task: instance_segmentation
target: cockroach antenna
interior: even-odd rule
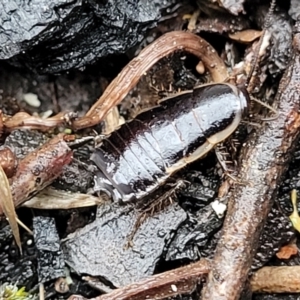
[[[257,99],[251,95],[250,94],[252,90],[250,87],[250,82],[252,78],[253,74],[255,74],[257,70],[258,66],[259,55],[267,29],[270,27],[271,19],[272,15],[273,15],[276,3],[276,0],[272,0],[271,3],[268,13],[265,19],[263,31],[258,44],[252,60],[251,68],[247,77],[245,84],[245,86],[250,96],[251,100],[256,102],[267,108],[275,114],[275,116],[270,117],[266,118],[262,118],[261,121],[270,121],[274,120],[278,118],[278,112],[268,104],[261,101]]]
[[[272,0],[271,3],[268,13],[265,19],[263,31],[258,44],[255,51],[254,56],[252,60],[251,68],[246,80],[246,82],[245,84],[247,88],[248,89],[253,73],[255,73],[257,71],[258,65],[259,54],[266,32],[266,31],[269,27],[271,22],[271,18],[274,12],[275,7],[276,3],[276,0]]]

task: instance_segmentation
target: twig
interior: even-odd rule
[[[10,132],[16,129],[21,128],[36,129],[41,131],[46,132],[61,125],[65,125],[68,113],[60,113],[52,117],[46,119],[36,116],[32,116],[27,113],[23,112],[19,112],[13,116],[9,116],[1,114],[3,118],[0,123],[0,125],[2,121],[2,131]],[[0,132],[1,134],[1,129]]]
[[[210,44],[198,36],[191,33],[180,31],[174,31],[163,35],[148,46],[122,70],[116,78],[112,81],[103,94],[87,113],[85,116],[74,121],[72,127],[76,130],[96,125],[103,119],[110,109],[120,103],[128,93],[137,83],[142,75],[143,75],[157,62],[162,58],[176,51],[186,51],[198,57],[212,76],[213,81],[217,82],[221,82],[228,78],[228,75],[226,67],[224,63]]]
[[[252,291],[254,292],[281,293],[300,293],[300,266],[283,266],[281,267],[265,267],[257,271],[252,277],[250,282]]]
[[[126,300],[155,299],[157,300],[185,293],[192,293],[200,282],[203,276],[209,272],[209,263],[204,259],[197,262],[177,269],[152,276],[144,280],[115,290],[110,293],[91,299],[92,300],[117,300],[121,299]],[[67,300],[81,300],[85,299],[83,296],[73,295]]]
[[[77,130],[93,126],[101,122],[110,110],[113,107],[120,103],[139,80],[152,66],[162,58],[176,51],[185,51],[194,55],[200,59],[210,74],[214,82],[222,82],[228,78],[227,70],[223,61],[218,55],[215,49],[208,43],[197,35],[188,32],[178,31],[174,31],[166,34],[160,37],[151,44],[141,51],[139,55],[131,61],[109,85],[103,94],[84,116],[74,120],[72,113],[60,113],[50,118],[44,119],[32,116],[22,111],[11,117],[7,116],[3,116],[0,110],[0,137],[2,131],[10,132],[15,129],[20,128],[38,129],[46,132],[60,125],[71,124],[72,129]]]
[[[90,299],[91,300],[115,300],[120,299],[124,300],[147,299],[164,299],[169,297],[186,293],[190,293],[194,291],[201,280],[205,280],[206,276],[210,269],[209,263],[204,258],[198,262],[186,266],[149,277],[149,278],[136,283],[125,286],[103,295]],[[257,271],[252,277],[250,281],[251,290],[255,293],[263,292],[276,293],[295,293],[300,292],[300,266],[286,266],[282,267],[264,267]],[[85,300],[87,299],[79,295],[71,295],[68,300]]]
[[[59,134],[37,149],[28,154],[24,159],[20,161],[15,175],[11,179],[11,188],[13,200],[16,207],[18,206],[52,183],[61,173],[65,165],[70,163],[72,159],[72,151],[67,144],[65,140],[67,136],[63,134]],[[0,215],[4,213],[0,207],[0,209]]]
[[[299,113],[300,95],[300,78],[299,74],[300,64],[300,34],[296,32],[293,42],[294,55],[281,81],[275,101],[280,116],[274,121],[266,123],[251,136],[242,150],[240,157],[240,165],[239,178],[249,184],[245,186],[236,185],[231,194],[226,218],[224,223],[222,235],[217,246],[211,272],[208,277],[208,281],[202,292],[202,300],[216,299],[221,300],[228,299],[232,300],[238,299],[245,283],[264,223],[271,208],[278,188],[300,135],[300,117]]]

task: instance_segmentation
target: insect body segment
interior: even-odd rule
[[[188,164],[202,157],[207,153],[218,143],[222,141],[232,134],[238,126],[247,107],[247,100],[248,96],[246,92],[241,92],[235,85],[225,84],[210,84],[198,87],[191,91],[187,91],[161,101],[158,106],[140,113],[136,118],[126,123],[104,140],[101,146],[97,148],[91,158],[101,171],[100,180],[101,189],[126,202],[147,196],[161,185],[175,172],[181,169]]]

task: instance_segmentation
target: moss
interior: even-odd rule
[[[5,283],[0,286],[0,299],[7,300],[33,300],[37,299],[37,296],[36,295],[32,295],[25,291],[25,287],[18,288],[17,285],[10,284],[6,283]]]

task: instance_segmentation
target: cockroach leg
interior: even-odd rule
[[[229,170],[228,166],[227,165],[227,161],[225,161],[223,156],[224,156],[221,152],[220,147],[216,146],[214,150],[215,150],[216,158],[217,156],[218,161],[220,164],[222,168],[225,173],[232,173],[233,171],[234,170]]]
[[[166,207],[173,202],[173,198],[176,193],[177,192],[185,187],[188,183],[187,181],[183,180],[177,180],[168,191],[167,190],[164,194],[153,201],[148,205],[147,206],[142,208],[140,214],[139,214],[131,232],[127,239],[127,242],[124,248],[133,247],[133,239],[136,233],[139,228],[147,218],[152,217],[157,211],[161,211],[164,207]]]
[[[234,171],[229,169],[225,160],[224,162],[223,156],[220,151],[219,151],[217,147],[215,149],[215,152],[217,159],[221,166],[223,170],[223,176],[225,176],[231,179],[234,184],[246,185],[250,183],[248,182],[246,182],[242,181],[232,173],[234,173]]]

